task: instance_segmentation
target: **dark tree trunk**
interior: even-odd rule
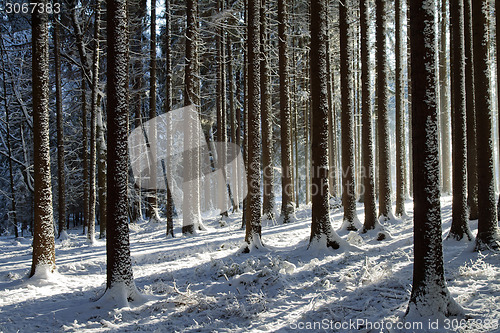
[[[434,21],[435,7],[431,5],[423,7],[421,0],[410,0],[411,29],[412,99],[412,111],[414,208],[414,253],[413,284],[407,313],[410,317],[441,317],[462,314],[463,310],[451,297],[445,283],[443,262],[440,199],[439,165],[438,114],[437,97],[436,57],[437,33]]]
[[[67,238],[66,229],[66,201],[65,178],[65,171],[64,169],[65,165],[64,158],[65,154],[64,141],[64,119],[62,105],[61,71],[60,47],[59,30],[59,23],[57,20],[54,27],[54,42],[55,74],[56,96],[56,112],[57,134],[57,161],[58,169],[57,167],[58,187],[58,238]]]
[[[146,216],[151,221],[159,222],[157,211],[157,192],[156,188],[157,180],[157,162],[156,149],[157,133],[156,126],[149,125],[149,129],[148,138],[150,147],[150,151],[148,155],[149,159],[149,188],[147,192],[147,207]],[[156,66],[156,0],[151,0],[150,48],[150,81],[149,104],[149,120],[156,118]]]
[[[374,161],[373,147],[372,110],[370,90],[370,86],[369,39],[369,0],[360,0],[360,7],[361,37],[361,72],[362,116],[362,142],[363,166],[364,204],[365,218],[363,230],[367,231],[375,228],[377,221],[374,179],[374,169],[373,165]]]
[[[396,199],[395,216],[402,216],[406,215],[405,208],[405,176],[406,172],[405,149],[405,141],[404,120],[405,116],[404,101],[404,80],[403,75],[404,71],[403,52],[403,36],[402,32],[403,24],[403,12],[401,0],[396,0],[395,3],[395,42],[396,62],[395,67],[396,93],[396,168]]]
[[[99,52],[100,54],[99,43],[100,15],[100,1],[97,0],[95,4],[94,44],[94,50],[92,66],[92,89],[91,100],[90,143],[89,177],[89,223],[87,237],[87,241],[94,244],[95,232],[95,219],[96,215],[95,211],[96,201],[96,136],[97,112],[99,99],[98,95],[99,69]]]
[[[278,30],[279,40],[278,44],[279,52],[279,72],[280,94],[280,113],[281,135],[281,151],[282,173],[282,201],[281,214],[283,223],[288,223],[295,211],[295,206],[293,202],[295,193],[292,175],[293,170],[292,162],[291,131],[292,122],[290,106],[290,96],[289,81],[287,33],[288,17],[287,0],[278,0]]]
[[[262,248],[261,235],[261,195],[260,188],[261,184],[260,165],[261,136],[260,131],[261,118],[260,109],[260,62],[259,58],[260,52],[259,29],[260,24],[259,13],[260,0],[248,0],[248,30],[247,34],[248,60],[248,121],[246,130],[248,131],[248,143],[247,147],[248,161],[247,167],[248,189],[248,194],[246,200],[247,208],[245,241],[247,245],[245,252],[250,252],[253,248]]]
[[[107,179],[108,192],[114,194],[109,196],[107,202],[108,218],[106,243],[107,261],[107,291],[103,298],[110,297],[119,307],[128,306],[128,301],[136,299],[138,295],[133,278],[129,239],[128,216],[127,208],[128,204],[127,194],[128,190],[128,145],[127,141],[128,129],[128,64],[129,60],[127,32],[126,0],[107,0],[107,45],[108,49],[107,66],[107,109],[108,121],[107,162],[108,174],[113,176]]]
[[[389,219],[391,211],[390,162],[390,142],[388,104],[388,93],[387,80],[388,72],[386,46],[387,40],[386,32],[387,28],[387,4],[385,0],[376,0],[376,43],[377,53],[376,57],[377,67],[377,97],[378,127],[378,140],[379,154],[378,158],[379,184],[379,216],[383,216],[384,219]]]
[[[451,128],[449,103],[448,82],[449,75],[446,57],[447,51],[447,0],[441,0],[440,20],[440,34],[439,69],[439,86],[440,106],[439,104],[440,114],[441,140],[442,167],[442,180],[443,192],[448,194],[451,193],[452,186],[451,175],[451,149],[450,145],[451,141],[451,137],[450,132]]]
[[[169,112],[172,111],[172,64],[171,57],[172,59],[171,38],[171,25],[172,17],[170,0],[165,0],[165,6],[166,24],[165,39],[166,43],[165,47],[166,51],[165,58],[165,70],[166,74],[165,83],[165,112]],[[167,184],[167,193],[166,212],[167,224],[166,233],[167,237],[174,237],[174,203],[171,191]],[[173,177],[172,168],[170,167],[166,169],[166,177]],[[171,132],[169,129],[167,133],[168,136],[167,141],[172,142],[172,137]],[[167,147],[167,156],[170,156],[170,147]],[[170,166],[170,162],[166,164]]]
[[[33,103],[33,124],[34,184],[34,228],[32,265],[30,274],[30,278],[43,268],[52,273],[55,269],[55,251],[53,218],[50,161],[49,128],[49,54],[48,31],[48,16],[45,12],[41,14],[36,10],[32,15],[32,81]],[[45,5],[46,1],[40,1],[39,4]]]
[[[491,86],[488,49],[488,31],[487,14],[484,9],[488,4],[488,0],[474,0],[472,4],[473,32],[474,80],[475,103],[476,111],[477,146],[481,148],[481,154],[477,155],[478,171],[478,233],[476,239],[476,250],[482,250],[487,248],[494,249],[500,248],[496,205],[494,171],[493,138],[493,130],[492,126],[493,116],[493,101],[491,93]]]
[[[272,113],[272,104],[271,97],[270,76],[269,57],[267,37],[267,15],[266,0],[261,0],[260,13],[260,41],[261,55],[260,68],[261,80],[260,84],[262,103],[261,102],[262,124],[262,157],[263,179],[263,214],[264,218],[270,220],[274,218],[274,200],[273,177],[274,173],[273,166],[273,144]]]
[[[333,229],[330,221],[329,212],[328,151],[328,109],[327,82],[328,78],[327,67],[327,41],[328,37],[327,20],[327,0],[311,0],[310,33],[311,37],[310,52],[311,113],[312,125],[312,187],[313,191],[312,200],[312,218],[309,248],[329,248],[336,249],[340,247],[339,237]]]
[[[451,84],[452,106],[452,137],[453,153],[452,157],[453,195],[452,224],[448,238],[452,238],[458,240],[465,238],[470,241],[472,237],[468,224],[467,195],[467,146],[466,123],[465,57],[464,22],[464,0],[458,0],[450,6],[451,44]]]
[[[196,110],[200,107],[199,92],[199,70],[197,45],[198,35],[198,4],[197,0],[188,0],[186,3],[187,24],[186,31],[186,46],[185,44],[186,58],[184,88],[184,104],[186,107],[191,106]],[[184,169],[183,173],[184,179],[196,180],[183,183],[183,202],[182,206],[183,216],[183,222],[182,233],[188,235],[195,234],[200,224],[200,216],[198,170],[199,161],[197,149],[194,149],[191,153],[185,154],[183,161]],[[196,123],[193,112],[186,112],[188,118],[183,120],[185,120],[187,129],[184,133],[184,142],[190,142],[200,134],[192,124]]]
[[[339,19],[340,41],[340,78],[341,100],[341,124],[342,146],[342,199],[344,210],[344,215],[342,229],[354,231],[358,229],[357,225],[356,206],[355,180],[354,141],[354,98],[353,91],[352,46],[351,31],[349,31],[349,23],[350,17],[349,12],[350,4],[350,0],[346,0],[343,4],[339,3]]]
[[[99,239],[106,237],[107,219],[107,208],[106,210],[107,202],[107,174],[106,165],[107,151],[104,131],[104,127],[101,103],[101,99],[99,95],[97,106],[97,114],[96,135],[97,145],[98,187],[99,212],[100,232]]]
[[[468,194],[467,201],[469,209],[469,220],[478,220],[478,196],[477,154],[476,119],[475,113],[474,74],[474,60],[473,53],[472,30],[472,0],[464,0],[465,8],[464,7],[465,25],[465,54],[466,62],[465,66],[466,104],[467,136],[467,180]]]

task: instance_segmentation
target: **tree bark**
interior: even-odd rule
[[[494,173],[493,138],[493,103],[492,98],[488,49],[488,35],[487,12],[488,0],[474,0],[472,4],[473,36],[475,103],[476,111],[477,146],[481,148],[481,154],[477,155],[478,171],[478,231],[476,239],[476,250],[493,249],[497,250],[500,249],[500,238],[498,232],[498,225],[496,205]]]
[[[280,94],[280,113],[281,135],[281,151],[282,173],[282,201],[281,214],[283,223],[288,223],[295,211],[295,206],[293,202],[294,193],[295,193],[292,175],[293,170],[292,161],[291,132],[291,122],[290,97],[288,63],[287,27],[288,23],[287,0],[278,0],[278,36],[279,40],[278,44],[279,52],[279,72]]]
[[[260,52],[259,29],[260,22],[259,15],[260,0],[248,0],[248,30],[247,34],[248,60],[248,121],[247,125],[248,137],[247,154],[248,152],[247,177],[248,182],[247,207],[246,228],[245,241],[247,244],[243,252],[249,252],[256,248],[262,248],[261,233],[261,195],[260,188],[261,184],[260,165],[261,136],[260,131],[261,118],[260,109],[260,65],[259,56]]]
[[[472,237],[468,224],[467,195],[467,146],[466,123],[466,101],[465,78],[465,61],[464,16],[464,0],[458,0],[450,5],[451,47],[451,84],[452,106],[452,137],[453,153],[452,158],[453,194],[452,223],[448,238],[452,238],[458,240],[465,238],[470,241]]]
[[[327,82],[328,78],[327,67],[327,41],[328,37],[327,20],[327,0],[311,0],[310,32],[311,38],[310,51],[311,113],[312,125],[312,153],[312,218],[309,248],[327,248],[336,249],[340,247],[339,237],[333,229],[330,221],[329,212],[328,151],[328,109]]]
[[[389,126],[388,103],[388,93],[387,80],[388,72],[386,46],[387,40],[387,4],[385,0],[376,0],[376,43],[377,53],[376,57],[377,67],[377,84],[378,136],[379,157],[378,161],[379,181],[379,216],[383,216],[386,220],[390,218],[391,209],[390,154],[390,139]]]
[[[362,106],[362,141],[363,167],[364,205],[365,219],[363,228],[364,232],[375,228],[377,221],[374,179],[374,172],[373,135],[372,110],[370,88],[370,71],[369,52],[370,48],[369,33],[369,0],[360,0],[361,45],[361,82]]]
[[[30,278],[38,272],[43,274],[42,269],[52,273],[55,269],[55,249],[53,220],[52,197],[50,163],[49,118],[49,54],[48,31],[48,14],[35,11],[32,15],[32,82],[33,104],[33,122],[34,186],[34,227],[32,264]],[[40,1],[39,4],[45,5],[47,1]]]
[[[422,0],[410,0],[411,29],[412,97],[412,111],[414,208],[414,261],[412,290],[406,315],[410,317],[440,317],[464,314],[463,310],[452,298],[447,288],[444,276],[440,203],[439,163],[438,114],[437,98],[436,55],[437,36],[436,27],[434,22],[435,8],[433,4],[422,6]]]
[[[357,220],[356,211],[355,173],[354,144],[354,99],[353,90],[352,45],[351,32],[349,28],[350,15],[349,11],[351,2],[347,0],[339,4],[339,19],[340,41],[340,78],[341,100],[341,124],[342,146],[342,198],[344,210],[343,224],[341,229],[352,231],[359,229],[356,225]]]

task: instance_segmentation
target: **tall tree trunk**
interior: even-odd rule
[[[361,45],[361,72],[362,116],[362,141],[363,167],[364,205],[365,219],[363,228],[364,232],[375,228],[377,221],[374,179],[374,172],[373,135],[372,110],[370,88],[370,71],[369,52],[370,48],[369,33],[369,0],[360,0]]]
[[[89,172],[88,149],[88,125],[87,120],[88,116],[87,103],[87,91],[85,80],[85,74],[83,70],[81,71],[82,77],[81,87],[82,91],[82,142],[83,178],[83,219],[83,234],[85,234],[88,227],[89,221]]]
[[[96,121],[99,97],[98,98],[99,66],[99,55],[100,51],[99,40],[100,18],[100,1],[97,0],[95,4],[95,14],[94,37],[94,49],[92,69],[92,87],[91,118],[90,149],[89,172],[89,224],[87,236],[87,241],[93,245],[95,238],[95,225],[96,185]]]
[[[193,106],[195,111],[200,107],[199,92],[199,70],[197,45],[198,35],[198,5],[197,0],[188,0],[186,3],[187,22],[186,33],[186,45],[185,49],[186,53],[184,104],[186,106]],[[183,211],[183,222],[182,233],[188,235],[194,234],[200,225],[201,221],[199,198],[199,185],[198,168],[199,162],[198,149],[194,148],[190,153],[186,154],[183,160],[184,170],[183,195],[182,213]],[[187,116],[186,123],[186,129],[184,132],[184,144],[191,142],[201,134],[193,124],[197,123],[197,119],[193,119],[196,112],[186,112]]]
[[[396,216],[402,216],[406,215],[404,203],[405,203],[405,180],[406,168],[404,139],[405,135],[404,124],[405,113],[404,104],[404,81],[403,74],[404,70],[403,53],[403,36],[402,32],[403,24],[403,12],[401,0],[396,0],[395,5],[395,38],[396,66],[395,64],[396,96],[396,203],[395,212]]]
[[[351,31],[349,31],[350,9],[351,4],[350,0],[346,0],[341,5],[339,2],[339,19],[340,41],[340,66],[341,110],[342,157],[342,182],[342,199],[344,211],[343,223],[341,229],[357,231],[359,222],[356,215],[355,171],[354,148],[354,102],[353,89],[352,46]]]
[[[43,274],[55,271],[55,249],[53,219],[50,160],[49,121],[49,54],[48,31],[48,14],[35,11],[32,15],[32,82],[33,104],[33,122],[34,186],[34,228],[32,264],[30,278],[37,273]],[[39,5],[46,5],[46,1],[39,1]]]
[[[328,29],[327,18],[328,12],[327,0],[311,0],[310,33],[311,37],[310,50],[310,66],[312,129],[312,187],[313,191],[312,200],[312,218],[309,248],[325,248],[338,249],[341,245],[339,237],[333,229],[330,221],[329,210],[328,153],[328,109],[327,82],[328,78],[327,67],[327,50]]]
[[[265,219],[272,220],[274,217],[274,186],[273,152],[272,106],[270,80],[269,54],[268,50],[267,33],[267,13],[266,0],[261,0],[260,11],[260,44],[261,53],[260,70],[261,74],[260,81],[261,96],[262,100],[261,107],[262,119],[262,157],[263,179],[263,215]]]
[[[65,179],[65,166],[64,157],[65,153],[64,142],[64,119],[62,105],[61,71],[60,47],[59,30],[59,21],[55,22],[54,37],[55,78],[56,90],[56,112],[57,134],[57,161],[58,169],[57,167],[58,187],[58,238],[65,239],[67,238],[66,225],[66,202]]]
[[[467,195],[467,146],[466,123],[466,101],[465,78],[465,69],[464,0],[458,0],[450,6],[451,46],[451,84],[452,106],[452,136],[453,154],[452,158],[453,168],[452,172],[453,178],[453,195],[452,224],[448,238],[452,238],[458,240],[465,238],[470,241],[472,237],[468,224]]]
[[[472,0],[464,0],[465,32],[465,54],[466,62],[465,66],[466,104],[467,136],[467,178],[468,196],[467,200],[469,209],[469,220],[478,220],[478,185],[477,162],[477,146],[475,106],[474,81],[474,61],[473,48],[472,25]]]
[[[170,0],[165,0],[166,25],[165,38],[166,42],[165,67],[166,76],[165,81],[165,112],[169,112],[172,111],[172,64],[171,57],[172,59],[171,38],[172,40],[171,31],[171,25],[172,17]],[[166,233],[167,237],[174,237],[174,203],[171,191],[167,184],[167,193],[166,212],[167,224]],[[167,179],[172,179],[173,175],[171,166],[165,170]],[[168,138],[167,137],[168,142],[172,142],[172,135],[170,130],[168,128],[167,132]],[[170,147],[167,147],[167,156],[170,156],[171,152]],[[170,166],[170,163],[166,164]]]
[[[248,60],[248,120],[247,124],[248,138],[247,152],[248,156],[248,169],[247,173],[248,181],[247,212],[245,242],[248,244],[243,252],[249,252],[254,249],[263,247],[261,240],[261,195],[260,188],[261,184],[260,167],[260,155],[261,143],[260,126],[261,122],[260,105],[260,64],[259,57],[260,51],[259,28],[260,24],[259,13],[260,0],[248,0],[248,30],[247,34]]]
[[[9,172],[9,176],[11,197],[11,210],[8,215],[10,221],[11,217],[14,228],[14,232],[15,238],[19,238],[18,228],[18,224],[16,206],[15,192],[12,159],[12,151],[10,125],[10,112],[8,104],[7,95],[7,83],[5,63],[5,57],[3,40],[4,39],[0,38],[0,54],[2,61],[2,74],[3,96],[5,116],[6,137],[6,141],[8,153]]]
[[[488,249],[500,249],[500,240],[498,232],[498,226],[496,204],[494,174],[493,137],[493,108],[488,51],[488,36],[487,13],[488,0],[474,0],[472,4],[473,36],[474,76],[474,84],[476,115],[477,141],[477,146],[481,148],[481,154],[478,154],[477,160],[478,166],[478,231],[476,239],[476,250]]]
[[[107,147],[108,151],[107,162],[108,174],[113,176],[107,178],[107,186],[109,193],[113,194],[108,197],[107,203],[108,217],[106,246],[107,260],[107,291],[103,298],[108,298],[114,302],[120,307],[128,306],[128,302],[139,297],[134,281],[130,253],[128,219],[127,207],[128,203],[128,145],[127,141],[128,129],[128,70],[129,56],[128,52],[126,0],[107,0],[107,45],[108,49],[107,72],[107,99],[108,133]]]
[[[496,48],[497,76],[497,111],[499,115],[500,113],[500,63],[498,55],[500,47],[500,1],[495,1],[495,16],[496,22],[495,20],[496,34]],[[499,196],[497,207],[497,217],[500,221],[500,198]],[[500,118],[499,116],[498,124],[499,128],[498,127],[499,138],[500,136]],[[500,153],[500,148],[499,151]]]
[[[439,108],[440,112],[441,138],[442,168],[442,176],[443,192],[448,194],[451,193],[452,186],[451,177],[451,149],[450,145],[451,141],[451,137],[450,132],[451,128],[449,102],[448,83],[448,76],[449,78],[448,67],[446,58],[447,52],[447,0],[441,0],[441,7],[440,36],[439,67],[439,85],[440,89],[439,93],[440,99],[440,104]]]
[[[288,27],[287,0],[278,0],[278,30],[279,40],[278,44],[279,52],[279,72],[280,94],[280,113],[281,135],[281,151],[282,173],[282,203],[281,214],[283,223],[288,223],[295,211],[295,207],[293,200],[295,191],[292,176],[293,169],[292,162],[291,131],[291,122],[290,97],[288,65],[287,25]]]
[[[410,318],[417,317],[443,317],[463,314],[463,310],[452,298],[447,288],[444,276],[440,203],[438,117],[437,95],[436,58],[437,33],[434,21],[435,7],[431,4],[423,6],[421,0],[410,0],[411,30],[412,98],[412,113],[414,200],[414,255],[413,282],[407,314]]]
[[[101,239],[106,236],[107,220],[107,211],[106,207],[107,203],[107,186],[106,182],[107,180],[106,165],[107,151],[104,131],[104,127],[101,103],[101,99],[99,95],[97,106],[96,122],[97,157],[98,189],[99,211],[100,233],[99,238]]]
[[[383,216],[384,219],[389,219],[392,209],[391,204],[390,159],[390,139],[389,126],[388,103],[388,93],[387,80],[388,72],[386,46],[387,42],[386,29],[387,31],[387,4],[385,0],[376,0],[376,43],[377,53],[376,57],[377,67],[377,101],[378,123],[378,137],[379,157],[378,161],[379,181],[379,216]]]
[[[147,194],[147,209],[146,213],[147,217],[150,221],[159,222],[157,210],[157,155],[156,151],[157,133],[156,126],[150,124],[148,128],[149,128],[148,138],[150,147],[149,158],[149,188]],[[149,104],[149,120],[156,118],[157,113],[156,110],[156,44],[156,0],[151,0],[150,48],[150,81]]]

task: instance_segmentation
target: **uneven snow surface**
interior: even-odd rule
[[[233,214],[222,224],[217,215],[205,216],[204,222],[208,230],[190,238],[180,235],[180,218],[176,222],[176,239],[165,238],[165,223],[140,223],[131,225],[131,249],[136,286],[145,297],[130,303],[130,307],[114,310],[105,300],[95,301],[104,293],[106,276],[105,242],[98,240],[90,247],[80,230],[69,230],[69,240],[55,242],[58,273],[27,279],[31,263],[31,238],[0,237],[0,332],[288,332],[305,331],[332,332],[413,332],[419,323],[405,322],[401,319],[406,310],[411,289],[413,245],[411,212],[409,220],[388,220],[383,224],[392,237],[378,242],[375,233],[362,234],[339,232],[340,236],[353,245],[349,251],[306,251],[310,229],[310,206],[298,209],[295,222],[285,225],[269,224],[263,226],[263,241],[268,248],[243,255],[240,250],[243,244],[244,231],[240,229],[241,215]],[[470,243],[444,241],[446,278],[451,294],[472,319],[467,322],[452,318],[447,322],[441,322],[437,330],[434,321],[422,320],[421,326],[428,332],[499,332],[500,306],[500,255],[493,253],[474,253]],[[451,196],[442,199],[443,213],[443,236],[449,231],[451,215]],[[342,212],[338,210],[333,213],[334,228],[339,229],[342,222]],[[363,207],[358,204],[357,214],[363,222]],[[471,230],[476,233],[478,221],[471,221]],[[408,200],[406,210],[412,212],[412,204]],[[407,325],[406,329],[396,330],[398,325]]]

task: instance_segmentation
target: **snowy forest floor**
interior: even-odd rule
[[[140,223],[131,225],[131,249],[136,285],[148,300],[118,310],[96,305],[95,301],[105,290],[106,270],[105,241],[98,241],[90,247],[80,230],[71,230],[69,240],[56,242],[56,257],[58,272],[46,280],[26,279],[31,263],[31,238],[0,237],[0,332],[107,332],[111,331],[198,332],[287,332],[310,328],[331,332],[369,332],[372,324],[375,332],[400,322],[406,310],[411,289],[413,249],[412,203],[408,200],[407,207],[410,217],[404,220],[389,221],[384,225],[393,238],[382,241],[375,240],[376,234],[339,233],[361,251],[328,251],[320,253],[307,250],[310,227],[310,207],[304,206],[297,211],[295,222],[283,226],[268,221],[263,228],[263,240],[269,251],[240,255],[244,237],[240,214],[233,214],[221,228],[218,216],[205,217],[204,223],[209,229],[194,237],[165,238],[165,224]],[[445,275],[451,294],[473,319],[498,322],[500,318],[500,254],[472,252],[471,243],[444,241]],[[442,197],[443,235],[447,235],[451,221],[451,197]],[[450,320],[451,331],[470,332],[500,331]],[[334,228],[339,228],[343,219],[339,209],[333,213]],[[358,203],[358,216],[363,222],[363,206]],[[471,221],[471,230],[476,233],[478,221]],[[423,327],[430,331],[431,323],[423,322]]]

